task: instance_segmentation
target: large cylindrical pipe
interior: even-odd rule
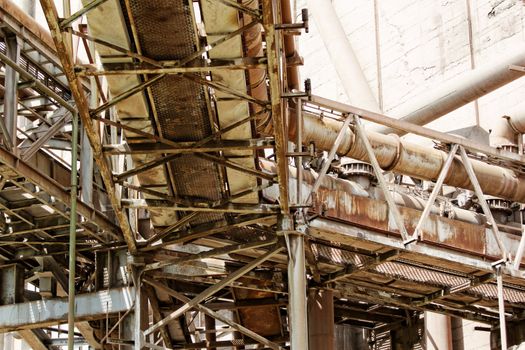
[[[258,24],[245,31],[243,35],[245,55],[248,57],[260,57],[264,55],[262,35],[262,24]],[[249,86],[249,92],[252,97],[261,100],[268,100],[268,93],[266,83],[267,78],[265,69],[250,69],[247,71]],[[263,133],[269,132],[268,130],[264,131],[267,125],[271,124],[269,119],[270,115],[269,112],[261,114],[258,118],[258,125]],[[257,10],[259,7],[259,1],[253,0],[243,0],[243,5],[253,10]],[[251,115],[261,112],[263,108],[261,106],[254,104],[250,104]],[[251,23],[254,19],[250,16],[243,16],[243,25],[245,26]]]
[[[18,4],[11,0],[0,0],[0,8],[2,12],[4,12],[15,19],[19,23],[23,25],[24,29],[30,32],[38,38],[42,43],[46,45],[50,48],[54,50],[55,46],[52,38],[49,32],[48,28],[43,26],[39,23],[31,16],[27,14],[24,10],[20,8]]]
[[[285,55],[287,59],[287,63],[291,61],[297,61],[293,63],[295,64],[287,64],[286,71],[287,71],[287,84],[288,90],[300,90],[299,81],[299,73],[297,67],[297,63],[302,60],[297,52],[295,44],[295,40],[293,35],[284,35],[284,49]],[[281,0],[281,19],[283,24],[290,24],[295,22],[292,17],[291,4],[290,5],[291,0]]]
[[[376,112],[380,112],[377,101],[373,94],[354,52],[330,0],[308,0],[308,7],[314,18],[319,32],[333,64],[342,83],[350,104],[364,109]]]
[[[429,312],[424,312],[425,337],[425,341],[426,345],[425,349],[430,350],[452,350],[452,343],[451,328],[450,317],[445,315]]]
[[[389,113],[400,118],[405,121],[420,125],[424,125],[429,123],[464,105],[473,101],[523,76],[523,73],[509,69],[510,65],[525,66],[525,48],[520,48],[519,50],[496,61],[473,70],[448,81],[438,87],[423,95],[414,99]],[[398,135],[404,135],[406,132],[382,126],[373,130],[385,134],[394,133]]]
[[[309,289],[308,306],[308,324],[309,350],[334,350],[335,340],[334,338],[335,334],[334,301],[333,291],[322,289]]]
[[[446,152],[412,143],[402,140],[395,135],[385,135],[374,132],[368,132],[367,135],[381,168],[420,179],[435,181],[439,175],[447,156]],[[485,194],[491,195],[518,202],[525,203],[525,177],[511,170],[472,159],[472,165],[479,182]],[[330,150],[342,125],[341,122],[327,118],[322,119],[309,113],[303,113],[303,144],[314,143],[319,150]],[[368,162],[368,157],[363,143],[357,139],[350,127],[344,132],[344,138],[339,147],[337,152],[340,156],[344,156]],[[453,162],[444,183],[451,186],[468,189],[472,188],[468,175],[459,158],[456,158]],[[295,138],[295,123],[294,118],[290,118],[290,138]]]

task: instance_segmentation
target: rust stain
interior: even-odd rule
[[[387,202],[353,195],[344,192],[320,189],[317,198],[323,204],[317,206],[322,208],[322,213],[325,217],[351,223],[357,226],[369,228],[399,235],[399,231],[389,226]],[[485,254],[486,240],[485,227],[450,219],[430,214],[422,228],[422,240],[428,242],[475,254]],[[398,206],[399,210],[409,234],[413,233],[422,212],[410,208]]]
[[[238,311],[240,320],[243,325],[253,331],[263,336],[276,336],[281,335],[280,316],[278,307],[272,306],[266,307],[240,309]],[[234,293],[237,300],[248,300],[270,298],[276,296],[272,293],[262,291],[234,288]]]

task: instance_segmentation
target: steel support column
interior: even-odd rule
[[[291,350],[308,350],[307,306],[306,303],[306,272],[305,263],[304,234],[295,230],[293,221],[291,216],[285,216],[280,219],[280,227],[281,231],[285,236],[289,255],[288,264],[288,277],[289,299],[288,311],[290,330],[290,338]]]
[[[74,346],[74,331],[75,327],[74,323],[75,319],[75,286],[76,254],[76,240],[77,206],[77,189],[78,185],[77,174],[77,165],[78,129],[78,115],[75,113],[72,120],[72,139],[71,162],[71,175],[70,206],[69,254],[69,271],[68,294],[68,350],[73,350]]]
[[[500,265],[496,267],[497,285],[498,299],[499,321],[500,328],[501,348],[503,350],[507,350],[507,334],[506,330],[505,309],[504,303],[503,284],[502,267],[501,263]]]
[[[18,84],[19,76],[18,72],[8,65],[5,65],[5,75],[4,110],[4,115],[7,135],[3,135],[7,143],[7,148],[12,148],[16,143],[17,124],[18,100]],[[13,35],[5,37],[6,51],[6,56],[13,61],[17,63],[19,62],[20,54],[20,47],[17,37]],[[16,153],[16,148],[13,149]]]
[[[312,289],[309,291],[308,306],[308,312],[309,350],[335,350],[335,334],[333,293],[331,290],[323,289]]]

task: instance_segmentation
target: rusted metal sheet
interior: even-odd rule
[[[274,306],[269,307],[249,308],[242,308],[238,310],[240,320],[239,321],[248,328],[257,333],[263,336],[275,336],[281,334],[281,327],[280,322],[275,320],[280,320],[279,308]],[[260,291],[234,288],[235,300],[246,300],[257,299],[274,298],[276,294]]]
[[[401,237],[390,215],[386,201],[368,198],[368,193],[354,185],[349,181],[329,176],[324,177],[322,184],[314,197],[313,210],[326,218],[381,232],[390,236]],[[422,242],[446,248],[479,256],[489,257],[494,260],[498,260],[499,250],[491,230],[482,225],[478,225],[437,215],[430,214],[421,229]],[[422,211],[402,206],[398,206],[403,221],[409,233],[413,233]],[[516,252],[519,242],[519,237],[506,232],[502,232],[504,242],[509,252]],[[309,193],[317,175],[305,171],[303,191]],[[265,191],[266,198],[274,200],[278,197],[274,188]],[[261,167],[267,171],[273,171],[274,167],[270,162],[261,162]],[[290,171],[292,184],[290,188],[294,192],[295,171]]]

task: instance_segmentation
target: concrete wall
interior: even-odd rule
[[[468,71],[474,66],[482,65],[525,43],[524,38],[525,33],[523,19],[525,8],[524,2],[517,0],[449,0],[445,1],[427,0],[351,0],[333,0],[334,5],[368,81],[375,94],[381,100],[385,114],[392,114],[397,107],[442,82]],[[344,91],[316,29],[315,21],[311,21],[310,33],[299,37],[299,48],[306,61],[301,70],[302,79],[311,77],[314,94],[346,102]],[[523,100],[524,95],[525,79],[521,78],[513,83],[490,94],[479,100],[480,125],[488,130],[491,126],[491,119],[500,115]],[[431,124],[434,128],[444,131],[473,125],[477,122],[474,104],[472,103]],[[295,0],[297,11],[306,6],[306,0]],[[469,7],[471,16],[472,39],[469,39]]]

